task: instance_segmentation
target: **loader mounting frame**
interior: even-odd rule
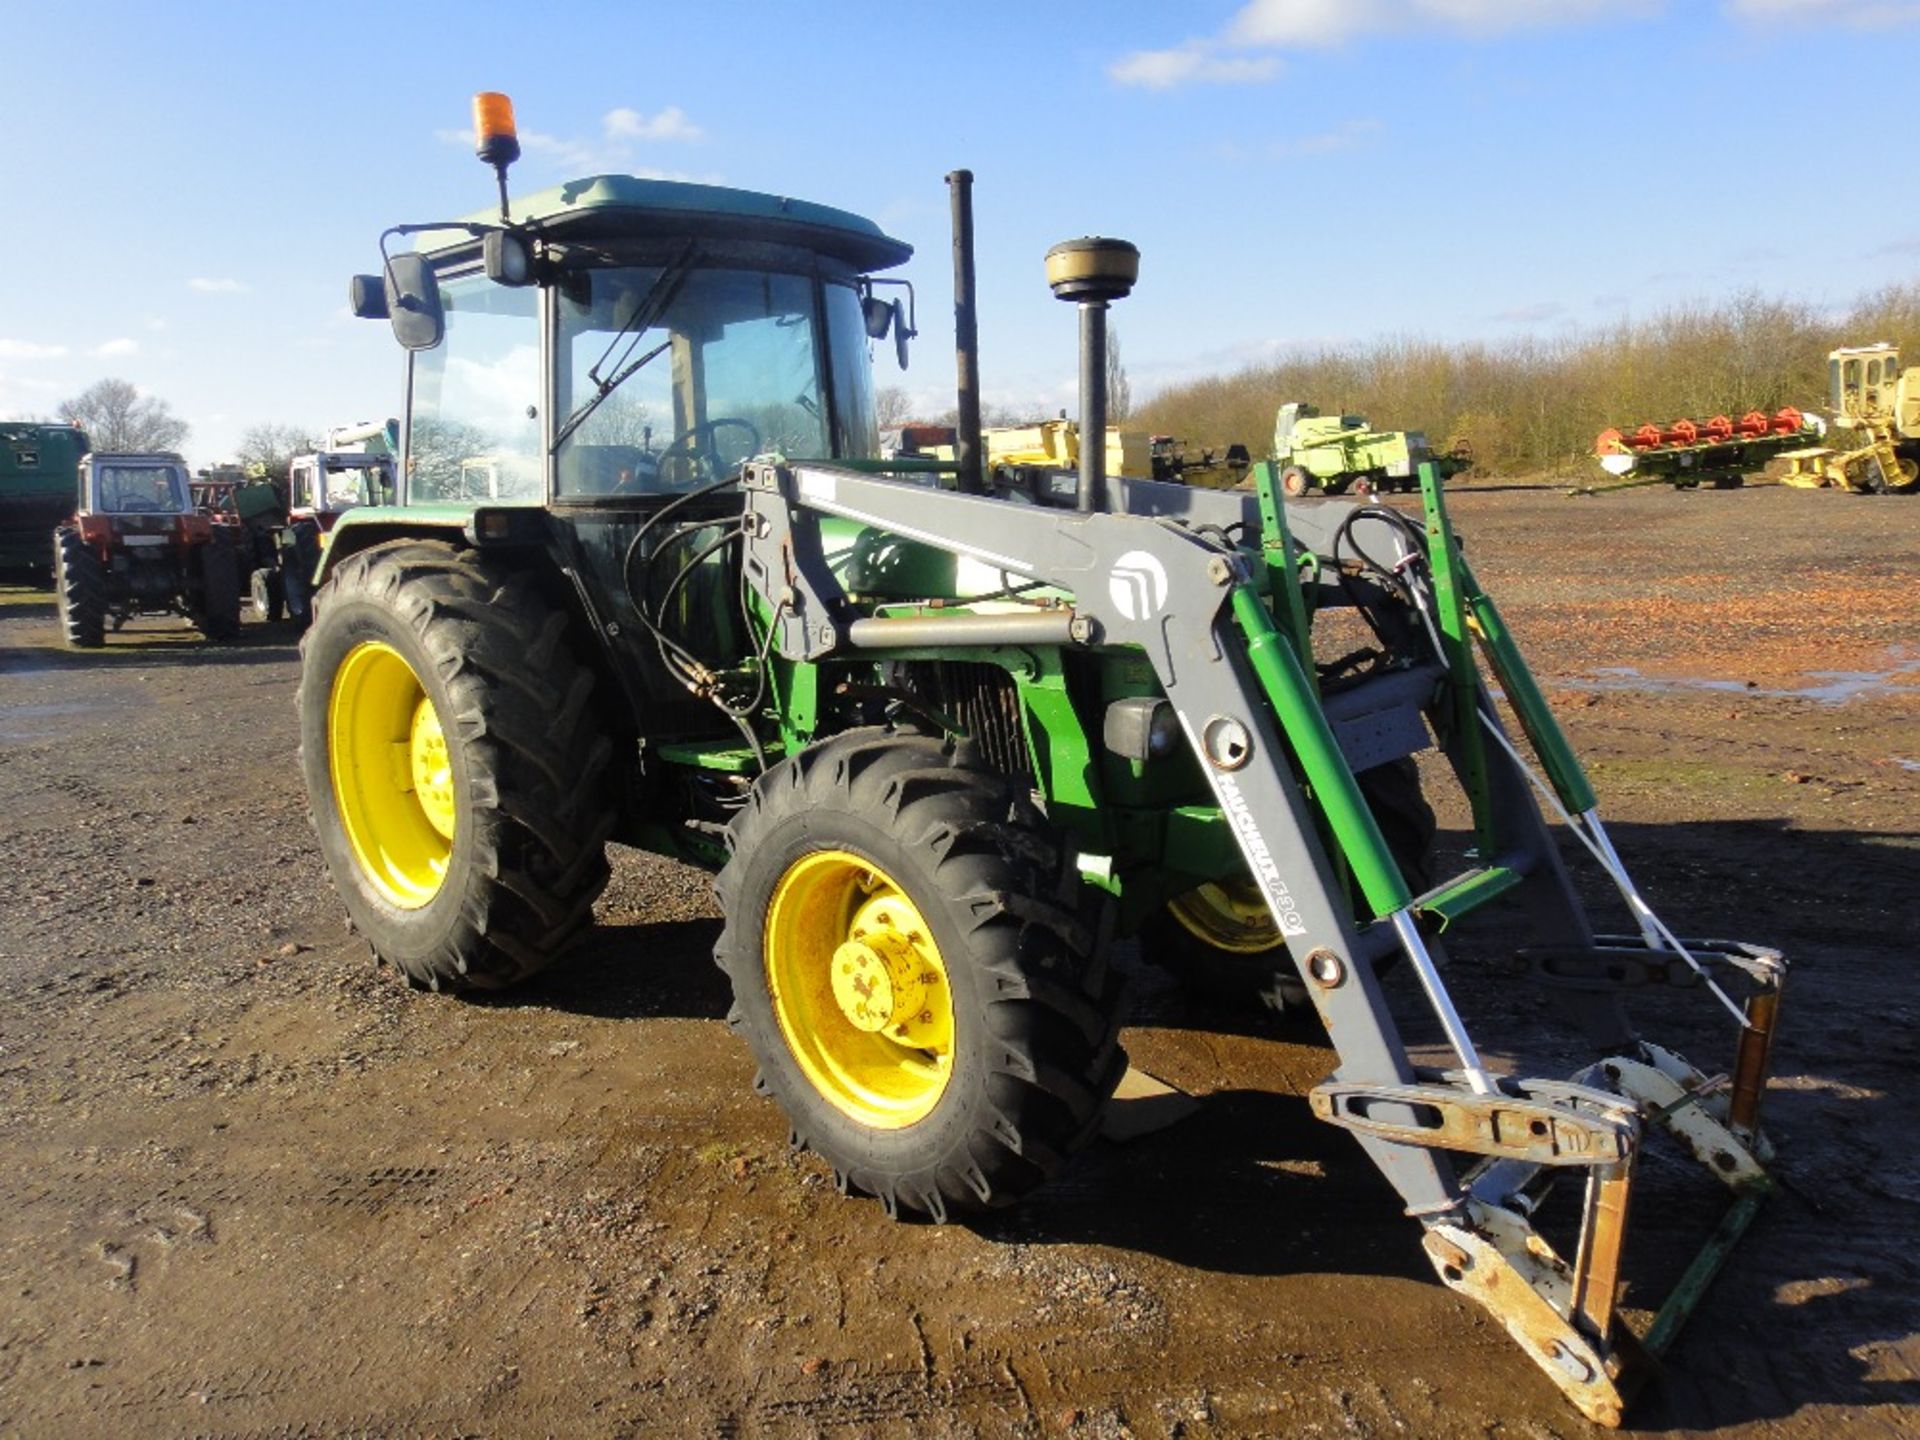
[[[744,467],[743,567],[775,654],[798,678],[827,658],[994,646],[1137,653],[1150,662],[1339,1057],[1335,1073],[1309,1097],[1316,1115],[1351,1132],[1425,1230],[1425,1248],[1442,1281],[1487,1308],[1584,1415],[1617,1426],[1634,1381],[1629,1356],[1666,1347],[1770,1189],[1758,1117],[1786,965],[1775,951],[1730,942],[1678,940],[1645,905],[1611,848],[1590,787],[1492,601],[1478,586],[1450,527],[1436,467],[1421,466],[1424,547],[1390,518],[1338,502],[1284,505],[1272,465],[1255,466],[1256,491],[1227,493],[1134,479],[1109,481],[1107,512],[1007,503],[826,463],[759,460]],[[1403,574],[1435,648],[1434,682],[1399,702],[1427,718],[1471,801],[1481,865],[1415,897],[1366,806],[1318,691],[1300,601],[1303,555],[1337,558],[1342,527]],[[1441,934],[1454,919],[1502,895],[1522,901],[1538,944],[1525,955],[1544,996],[1592,1042],[1600,1058],[1566,1082],[1497,1075],[1482,1059],[1444,983]],[[1640,1344],[1616,1314],[1635,1160],[1650,1128],[1666,1129],[1739,1199]],[[985,564],[1025,586],[1045,585],[1071,602],[999,613],[889,617],[864,614],[827,559],[821,531],[829,516]],[[1739,1014],[1740,1040],[1730,1079],[1711,1079],[1672,1052],[1634,1036],[1621,996],[1657,981],[1708,992]],[[1596,936],[1566,876],[1530,784],[1558,811],[1619,886],[1641,931],[1634,937]],[[1457,1062],[1444,1072],[1415,1067],[1377,978],[1374,960],[1392,950],[1404,955]],[[1563,1259],[1531,1225],[1543,1178],[1568,1168],[1585,1172],[1583,1219],[1571,1259]],[[1508,736],[1474,653],[1483,652],[1544,778]],[[1262,538],[1257,550],[1227,541],[1234,528]]]

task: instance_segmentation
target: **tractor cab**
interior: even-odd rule
[[[323,452],[295,457],[289,468],[290,509],[293,516],[314,518],[325,530],[344,511],[362,505],[392,504],[394,499],[393,465],[387,456],[353,452]]]
[[[1884,416],[1892,410],[1896,390],[1902,373],[1898,348],[1886,342],[1867,347],[1844,347],[1831,352],[1829,358],[1829,404],[1836,416],[1851,419],[1870,419]]]
[[[187,468],[178,456],[167,454],[89,455],[83,463],[81,478],[81,512],[116,517],[141,516],[176,516],[196,513]]]
[[[877,299],[871,272],[904,263],[911,251],[866,220],[828,207],[763,194],[621,176],[599,176],[514,200],[505,223],[480,216],[423,235],[423,250],[394,257],[383,293],[365,304],[379,277],[363,277],[355,291],[359,314],[401,313],[397,334],[425,314],[439,319],[410,338],[410,402],[403,429],[402,504],[463,503],[657,507],[658,502],[729,474],[755,454],[862,460],[879,456],[867,346],[897,325],[900,352],[911,327],[904,307]]]

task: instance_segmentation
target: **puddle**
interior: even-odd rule
[[[1628,666],[1594,667],[1588,675],[1559,682],[1567,689],[1597,691],[1628,691],[1653,694],[1714,693],[1809,700],[1824,705],[1840,705],[1859,698],[1920,693],[1920,658],[1898,653],[1888,669],[1873,671],[1812,671],[1802,677],[1808,684],[1782,687],[1752,685],[1740,680],[1699,677],[1650,676]],[[1898,761],[1905,768],[1920,769],[1920,762]]]
[[[1898,757],[1889,757],[1896,766],[1906,771],[1920,772],[1920,761],[1911,760]]]
[[[0,742],[44,739],[56,735],[62,727],[56,724],[35,723],[60,720],[65,717],[102,711],[110,707],[100,703],[66,702],[48,704],[0,705]]]

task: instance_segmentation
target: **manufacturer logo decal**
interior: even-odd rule
[[[1110,575],[1109,586],[1111,602],[1124,618],[1130,621],[1146,621],[1163,608],[1167,599],[1168,577],[1162,563],[1149,552],[1136,550],[1125,553],[1117,560]]]
[[[1283,880],[1237,781],[1229,774],[1217,773],[1212,778],[1225,815],[1240,839],[1242,850],[1248,860],[1255,879],[1267,900],[1283,937],[1304,936],[1306,929],[1290,891]]]

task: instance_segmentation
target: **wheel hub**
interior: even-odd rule
[[[416,706],[409,728],[408,773],[416,797],[427,820],[441,836],[451,840],[454,832],[455,806],[450,763],[443,727],[433,704],[423,695]]]
[[[763,952],[774,1018],[800,1072],[819,1095],[856,1122],[878,1129],[900,1129],[922,1120],[936,1108],[952,1071],[956,1029],[951,981],[931,926],[904,890],[878,867],[847,850],[820,850],[804,855],[786,869],[769,900]]]
[[[870,903],[854,918],[850,938],[836,949],[832,962],[831,981],[834,998],[845,1018],[858,1029],[870,1033],[891,1029],[903,1037],[911,1025],[922,1020],[928,988],[935,978],[914,945],[914,936],[897,929],[884,902]]]

